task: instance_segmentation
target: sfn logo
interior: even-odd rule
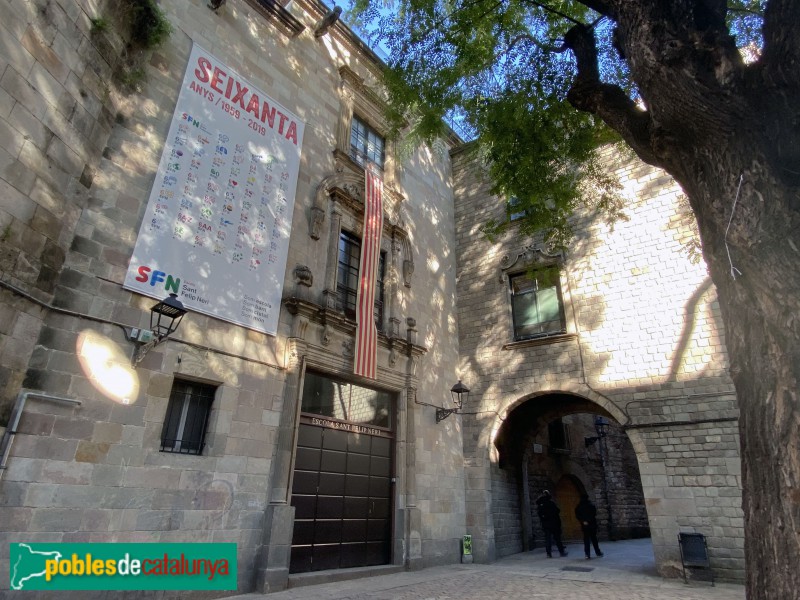
[[[143,283],[149,282],[150,286],[154,287],[159,283],[164,283],[164,289],[178,294],[181,280],[171,275],[159,270],[154,270],[147,266],[139,266],[137,272],[138,274],[135,278],[136,281]]]

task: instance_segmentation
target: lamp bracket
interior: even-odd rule
[[[155,338],[149,342],[145,343],[137,343],[132,359],[132,366],[137,366],[144,358],[147,353],[158,343],[158,339]]]
[[[460,412],[458,408],[450,409],[438,408],[436,412],[436,422],[437,424],[448,417],[449,415]]]

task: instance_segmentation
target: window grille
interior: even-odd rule
[[[168,452],[198,455],[202,453],[205,443],[204,441],[211,407],[216,390],[215,386],[196,382],[176,379],[173,383],[162,432],[161,451]]]
[[[521,207],[521,203],[516,196],[511,196],[507,202],[507,210],[510,223],[521,219],[526,216],[526,211]]]

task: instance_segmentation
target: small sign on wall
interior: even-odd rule
[[[462,541],[462,550],[461,563],[473,563],[472,548],[472,535],[464,535]]]

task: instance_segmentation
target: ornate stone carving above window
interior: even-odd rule
[[[354,113],[385,139],[388,131],[384,121],[385,102],[374,90],[367,86],[362,78],[347,66],[342,66],[339,70],[341,79],[339,91],[340,95],[340,112],[336,138],[336,147],[334,151],[337,161],[337,167],[340,161],[351,162],[356,169],[362,169],[350,158],[351,130]],[[383,176],[384,186],[390,189],[395,186],[395,165],[393,144],[387,139],[385,150],[386,154],[383,170]]]
[[[347,209],[356,214],[363,214],[365,185],[364,172],[354,172],[346,167],[337,165],[336,172],[332,175],[323,179],[317,187],[314,204],[311,210],[310,235],[315,240],[320,239],[331,199],[340,203]],[[388,225],[405,233],[406,224],[402,211],[404,197],[384,184],[383,194],[384,228]],[[413,260],[409,251],[404,257]]]
[[[570,336],[574,337],[574,332],[569,331],[567,315],[571,309],[569,305],[569,293],[563,273],[564,253],[559,251],[553,252],[538,243],[522,247],[518,252],[504,255],[500,261],[499,281],[505,286],[508,297],[508,332],[513,344],[535,345],[546,339],[548,344],[565,339]]]
[[[329,351],[342,343],[342,357],[352,358],[356,324],[348,310],[352,289],[346,284],[338,288],[340,266],[346,271],[352,268],[346,244],[342,251],[344,258],[340,265],[340,242],[349,240],[356,245],[364,236],[365,168],[351,157],[351,125],[355,113],[359,121],[354,140],[354,147],[358,147],[357,142],[375,143],[376,135],[381,136],[387,131],[382,121],[383,102],[353,71],[343,66],[340,70],[341,80],[341,112],[336,134],[333,172],[318,183],[308,217],[310,239],[321,241],[312,252],[325,257],[324,274],[317,272],[315,278],[309,280],[301,267],[295,272],[296,288],[303,293],[307,290],[306,281],[317,282],[311,299],[293,297],[285,303],[291,315],[306,315],[311,321],[322,326],[317,343]],[[426,350],[416,345],[415,320],[402,314],[403,292],[413,284],[414,255],[410,237],[404,196],[396,190],[392,149],[383,141],[383,226],[381,234],[382,297],[376,304],[375,317],[379,332],[379,345],[389,350],[388,367],[400,369],[402,355],[413,359]],[[354,152],[356,159],[364,155]],[[367,157],[372,151],[368,145]]]
[[[326,178],[318,185],[312,212],[312,239],[319,239],[327,235],[327,262],[322,304],[327,309],[336,310],[337,266],[339,238],[343,229],[360,238],[363,232],[364,192],[365,186],[364,175],[342,165],[334,174]],[[391,339],[399,336],[401,319],[397,312],[400,305],[402,287],[411,288],[414,269],[413,254],[404,214],[403,196],[384,187],[383,201],[384,217],[381,250],[386,253],[385,296],[385,334]]]
[[[562,265],[565,259],[564,254],[562,251],[553,252],[545,248],[538,244],[533,244],[528,246],[524,246],[520,251],[515,254],[507,254],[503,255],[500,261],[500,266],[499,281],[503,283],[508,281],[509,272],[518,272],[526,269],[550,266],[555,265]]]

